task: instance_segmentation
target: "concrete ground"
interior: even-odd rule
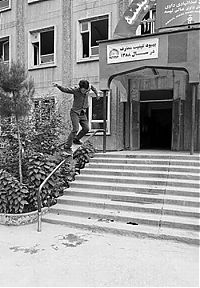
[[[65,226],[42,223],[42,232],[36,232],[36,224],[32,224],[23,226],[6,226],[0,225],[0,287],[36,287],[47,286],[57,287],[61,286],[70,287],[78,286],[93,287],[199,287],[199,247],[172,241],[133,238],[100,233],[95,233],[84,230],[71,229]]]

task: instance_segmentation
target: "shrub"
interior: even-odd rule
[[[52,155],[55,150],[57,150],[60,132],[62,125],[60,116],[56,112],[51,115],[51,119],[45,120],[44,114],[41,122],[37,122],[36,126],[34,114],[33,112],[32,116],[26,117],[18,121],[18,126],[20,126],[20,137],[22,149],[21,168],[22,168],[23,182],[26,186],[29,192],[27,196],[27,204],[23,212],[29,212],[37,209],[37,192],[41,183],[62,159],[58,157],[53,157]],[[18,165],[19,165],[18,141],[16,130],[17,130],[16,121],[8,121],[5,117],[1,123],[4,133],[3,134],[7,144],[5,149],[0,153],[0,169],[5,170],[13,176],[8,184],[8,185],[12,186],[12,180],[20,181]],[[41,199],[42,201],[42,207],[48,206],[56,203],[56,199],[62,192],[64,186],[67,186],[67,178],[58,171],[45,185],[42,191]],[[22,212],[22,210],[17,210],[16,213]],[[3,202],[1,202],[0,207],[3,206]],[[13,205],[13,201],[8,205]],[[4,211],[3,207],[0,211]]]
[[[73,157],[76,161],[76,172],[80,173],[80,169],[82,169],[86,166],[84,165],[89,162],[89,159],[93,157],[95,153],[95,149],[91,143],[92,142],[87,141],[87,142],[83,144],[77,149],[73,155]]]
[[[39,120],[34,121],[34,116],[39,112],[35,111],[35,113],[33,116],[32,121],[35,125],[35,129],[31,132],[33,133],[28,133],[26,139],[26,150],[29,149],[29,152],[32,148],[32,151],[37,152],[44,153],[52,155],[54,152],[59,150],[58,147],[60,140],[60,138],[62,134],[64,129],[64,125],[62,120],[60,114],[55,111],[54,110],[51,114],[50,120],[48,115],[45,115],[44,111],[43,113],[43,118]],[[48,107],[51,109],[51,102]]]
[[[37,192],[41,184],[50,173],[51,173],[58,163],[57,159],[53,157],[46,154],[40,153],[36,153],[30,157],[27,162],[25,166],[27,167],[27,172],[25,181],[27,182],[26,184],[29,190],[28,202],[29,204],[29,210],[32,211],[37,209]],[[56,203],[56,199],[62,192],[64,183],[60,174],[58,170],[48,181],[47,181],[43,188],[41,192],[41,199],[42,207],[50,206]]]
[[[21,185],[17,179],[7,172],[2,169],[0,171],[0,213],[20,213],[25,212],[26,205],[28,204],[27,199],[28,193],[29,193],[28,189],[25,185]]]

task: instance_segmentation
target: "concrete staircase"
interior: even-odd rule
[[[199,233],[200,224],[199,220],[200,212],[199,208],[200,182],[200,163],[198,154],[192,155],[188,153],[149,151],[141,151],[129,152],[124,151],[118,152],[97,153],[94,158],[90,159],[90,163],[77,176],[75,181],[71,183],[70,188],[66,189],[63,196],[58,199],[58,203],[51,208],[49,213],[43,217],[43,221],[51,223],[57,223],[79,228],[88,229],[95,231],[101,231],[125,235],[140,237],[149,237],[181,241],[193,244],[200,244]]]

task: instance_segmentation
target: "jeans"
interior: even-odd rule
[[[72,130],[69,135],[67,140],[66,143],[65,147],[67,148],[71,148],[73,141],[74,137],[75,138],[78,140],[80,140],[83,136],[87,134],[89,130],[88,122],[86,114],[84,111],[79,115],[75,112],[72,110],[70,110],[70,114],[72,125]],[[79,124],[80,124],[82,128],[78,134],[79,128]]]

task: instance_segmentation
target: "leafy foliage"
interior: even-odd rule
[[[25,206],[29,203],[27,202],[28,188],[24,185],[20,185],[19,181],[17,179],[7,172],[1,169],[0,172],[0,213],[21,213],[25,210]]]
[[[27,136],[27,140],[31,145],[34,149],[35,152],[45,153],[53,155],[52,154],[56,151],[58,151],[58,147],[60,136],[62,133],[64,125],[63,126],[62,120],[60,115],[55,111],[51,115],[50,119],[48,119],[48,116],[41,121],[37,121],[36,126],[36,128],[32,134],[30,132]],[[30,144],[29,147],[31,149]]]
[[[23,149],[22,165],[23,177],[23,182],[27,187],[29,191],[27,198],[28,204],[23,212],[33,211],[37,209],[37,192],[42,182],[63,158],[61,157],[56,157],[52,155],[59,139],[58,134],[62,126],[60,117],[55,113],[51,119],[48,122],[43,120],[43,123],[39,123],[37,129],[35,129],[35,121],[34,117],[25,118],[20,121],[21,133],[21,141]],[[18,143],[16,135],[16,127],[15,123],[8,123],[4,118],[2,125],[7,143],[6,147],[0,156],[0,168],[5,170],[10,173],[18,179],[19,179],[18,166]],[[64,187],[67,187],[67,181],[65,176],[57,172],[45,185],[42,191],[41,199],[42,201],[42,207],[52,205],[56,203],[56,199],[62,192]],[[41,145],[42,141],[45,144]]]
[[[84,165],[89,162],[89,159],[93,157],[95,153],[95,149],[91,143],[92,142],[87,141],[87,142],[81,145],[76,151],[73,156],[73,157],[76,161],[76,170],[79,174],[80,173],[80,169],[82,169],[86,166]]]
[[[54,157],[40,153],[36,153],[31,156],[28,160],[26,164],[27,170],[27,179],[26,177],[27,185],[29,189],[29,193],[28,200],[30,210],[37,210],[37,192],[40,186],[47,176],[51,173],[58,163],[57,159]],[[43,207],[50,206],[56,203],[56,198],[62,193],[63,187],[63,182],[59,172],[57,172],[47,181],[42,190],[41,197],[42,205]]]

